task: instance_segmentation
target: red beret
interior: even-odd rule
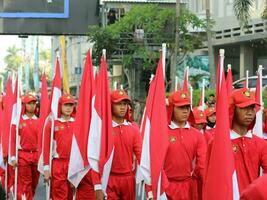
[[[131,101],[130,100],[130,99],[126,92],[124,90],[120,89],[116,90],[111,93],[111,101],[115,103],[125,100]]]
[[[208,117],[214,114],[215,112],[216,114],[216,109],[212,107],[205,109],[205,113],[207,117]]]
[[[246,88],[240,88],[242,89],[235,90],[232,94],[230,100],[230,104],[232,104],[236,106],[237,107],[243,108],[247,107],[251,105],[260,105],[258,104],[260,103],[256,102],[254,94],[251,92]]]
[[[189,92],[181,90],[179,90],[177,91],[172,93],[169,97],[169,103],[175,106],[181,106],[190,105],[191,103],[190,96]]]
[[[75,100],[73,96],[69,94],[65,94],[61,96],[59,100],[59,102],[61,105],[69,103],[72,104],[76,103],[75,102]]]
[[[22,103],[28,103],[33,101],[37,101],[37,99],[34,95],[30,94],[25,94],[27,95],[22,96]]]
[[[194,119],[194,123],[196,124],[207,123],[206,119],[206,115],[204,111],[201,110],[196,107],[192,110],[192,111]]]

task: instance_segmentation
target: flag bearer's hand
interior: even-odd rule
[[[12,160],[11,163],[11,164],[15,169],[17,166],[17,161],[16,160]]]
[[[51,179],[49,171],[45,170],[44,173],[44,182],[48,184],[49,186],[50,177]]]
[[[95,192],[96,200],[104,200],[105,198],[105,196],[102,190],[95,190]]]

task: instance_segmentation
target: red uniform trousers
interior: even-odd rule
[[[166,193],[168,200],[194,200],[198,199],[197,184],[198,183],[194,180],[190,178],[189,179],[181,181],[173,181],[169,180],[169,185],[166,190]]]
[[[86,175],[81,181],[77,189],[76,196],[76,200],[95,200],[95,193],[94,188],[91,177],[90,173],[87,173]]]
[[[72,200],[73,198],[73,189],[72,189],[67,177],[68,173],[68,168],[69,160],[67,159],[60,159],[54,158],[52,162],[52,171],[51,188],[51,192],[50,197],[51,195],[52,200]]]
[[[0,169],[0,184],[3,186],[1,187],[5,187],[5,170],[1,168]]]
[[[134,174],[130,173],[125,175],[117,174],[110,174],[107,189],[107,196],[108,200],[134,200],[136,199],[135,194],[135,178]]]
[[[39,173],[37,169],[38,163],[38,152],[36,151],[34,152],[18,150],[18,182],[17,199],[20,200],[22,199],[22,195],[24,195],[25,196],[27,200],[32,200],[34,196],[36,187],[37,187],[39,179]]]

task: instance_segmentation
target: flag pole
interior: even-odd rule
[[[192,111],[193,105],[193,86],[192,88],[191,84],[189,84],[190,94],[191,104],[190,105]]]
[[[262,113],[263,107],[264,109],[264,104],[262,94],[263,90],[262,89],[262,74],[263,66],[261,65],[260,64],[258,70],[260,81],[259,79],[260,85],[260,108]]]
[[[178,89],[178,76],[175,76],[175,91],[179,90]]]
[[[227,67],[227,73],[231,68],[231,64],[228,64]]]
[[[248,83],[249,79],[248,76],[249,78],[249,70],[246,70],[246,88],[249,89],[249,81]]]
[[[18,75],[17,82],[17,97],[16,101],[17,105],[16,114],[16,139],[15,154],[15,158],[17,165],[15,168],[15,184],[14,182],[15,187],[14,196],[14,200],[17,200],[18,183],[18,152],[18,145],[19,129],[20,114],[20,110],[17,108],[21,105],[20,98],[20,75],[18,72],[17,77]]]
[[[117,90],[117,83],[118,85],[117,81],[114,81],[113,85],[113,89],[116,90]]]
[[[49,160],[49,174],[51,178],[52,165],[52,154],[53,146],[54,130],[54,117],[52,112],[50,117],[51,121],[51,126],[50,137],[51,135],[50,140],[50,145]],[[46,185],[46,200],[50,200],[50,196],[51,184],[51,179],[50,179],[48,183]]]
[[[206,82],[205,84],[205,79],[203,79],[202,84],[202,100],[201,98],[202,106],[201,108],[203,112],[205,109],[205,86]]]
[[[164,79],[165,79],[166,65],[166,43],[162,43],[162,64]]]

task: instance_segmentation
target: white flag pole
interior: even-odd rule
[[[246,70],[246,88],[249,89],[249,70]]]

